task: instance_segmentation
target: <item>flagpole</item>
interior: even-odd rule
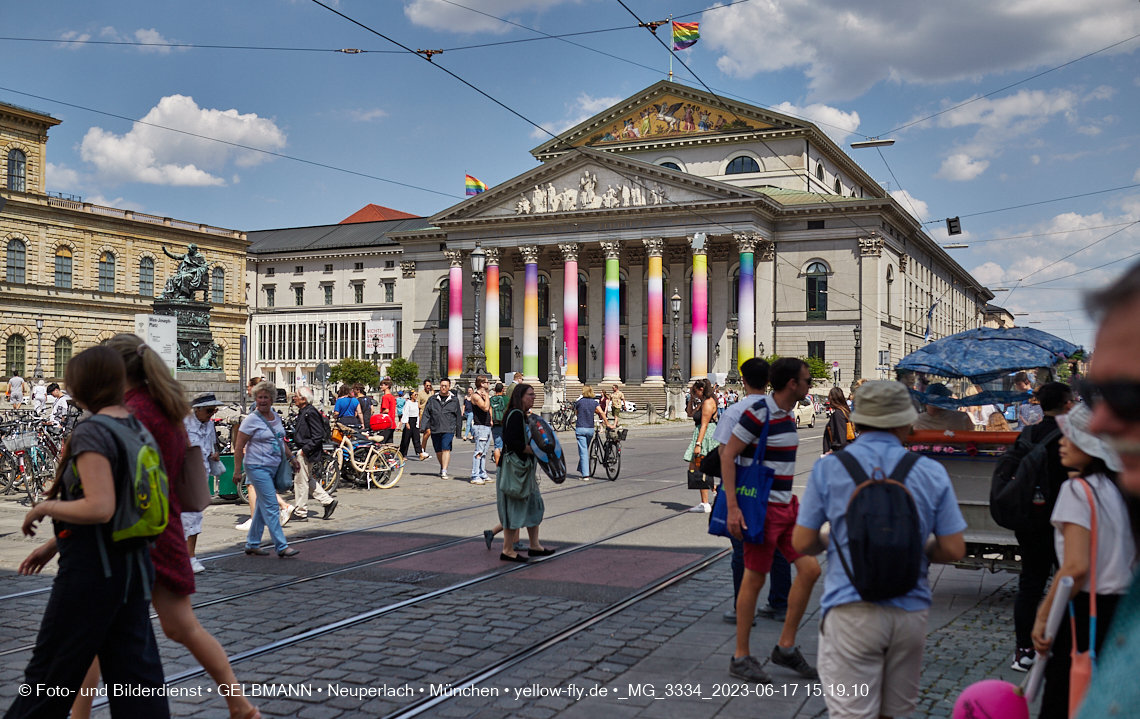
[[[672,14],[669,15],[670,36],[668,48],[670,57],[669,74],[669,80],[672,81],[673,77],[673,52],[672,50],[673,34]]]

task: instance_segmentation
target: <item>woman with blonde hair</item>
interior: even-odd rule
[[[256,407],[240,424],[234,443],[234,482],[248,470],[248,479],[263,499],[255,505],[245,550],[246,555],[268,555],[268,551],[260,547],[264,530],[268,528],[278,556],[284,558],[295,556],[300,551],[288,546],[276,508],[263,498],[275,496],[274,475],[283,457],[287,458],[294,472],[298,472],[301,466],[285,440],[285,432],[281,418],[271,409],[277,392],[276,385],[265,380],[252,389]]]
[[[190,597],[195,591],[195,581],[181,520],[181,508],[176,494],[170,491],[168,525],[151,545],[150,554],[155,573],[152,602],[165,636],[185,646],[219,686],[236,684],[237,680],[224,650],[216,639],[200,625],[193,611]],[[162,358],[137,335],[123,333],[108,340],[107,345],[122,357],[126,372],[125,405],[154,438],[159,448],[171,487],[180,477],[189,441],[182,419],[191,412],[182,385],[175,380]],[[261,714],[245,697],[226,695],[226,700],[231,718],[254,719]],[[79,695],[72,709],[72,719],[88,718],[93,697]],[[84,687],[95,688],[100,676],[99,663],[96,659],[84,680]],[[47,559],[56,551],[53,545]]]

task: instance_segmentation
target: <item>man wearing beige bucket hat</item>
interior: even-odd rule
[[[917,584],[903,595],[875,602],[864,601],[847,574],[837,551],[848,552],[847,506],[857,486],[836,452],[815,463],[803,497],[793,539],[795,550],[808,554],[828,553],[818,647],[818,669],[823,685],[864,685],[870,688],[866,694],[826,694],[825,700],[832,719],[909,715],[916,707],[931,596],[927,576],[929,562],[953,562],[965,555],[963,532],[966,527],[946,470],[932,459],[919,457],[901,480],[914,501],[921,537],[928,538],[919,568]],[[859,388],[858,399],[850,418],[860,433],[844,450],[870,478],[887,477],[909,453],[902,443],[918,416],[905,385],[892,381],[868,381]],[[831,523],[830,537],[819,530],[826,521]]]

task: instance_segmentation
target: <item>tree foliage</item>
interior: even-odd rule
[[[371,361],[360,359],[346,358],[331,367],[329,380],[333,385],[361,383],[367,388],[373,388],[377,386],[379,381],[378,371]]]
[[[419,379],[419,369],[418,364],[410,361],[402,357],[396,357],[390,361],[388,368],[388,375],[393,381],[396,387],[414,387],[418,385]]]
[[[832,375],[832,368],[823,358],[805,356],[800,358],[807,363],[810,369],[812,378],[829,379]]]

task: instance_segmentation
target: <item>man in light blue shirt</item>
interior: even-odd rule
[[[914,588],[901,596],[873,603],[864,601],[849,579],[836,551],[848,552],[846,511],[856,484],[836,456],[825,456],[815,464],[802,499],[792,544],[796,550],[807,555],[828,552],[818,650],[818,669],[823,686],[867,685],[869,691],[824,696],[832,719],[863,717],[893,717],[912,713],[916,706],[931,595],[927,578],[929,562],[953,562],[965,556],[963,533],[965,526],[947,471],[931,458],[919,458],[905,478],[905,486],[915,501],[922,537],[934,536],[927,541],[918,580]],[[899,382],[871,381],[859,387],[859,401],[851,416],[860,436],[843,451],[854,457],[869,477],[887,477],[907,452],[902,443],[917,418],[907,388]],[[826,521],[831,523],[830,537],[819,530]]]

